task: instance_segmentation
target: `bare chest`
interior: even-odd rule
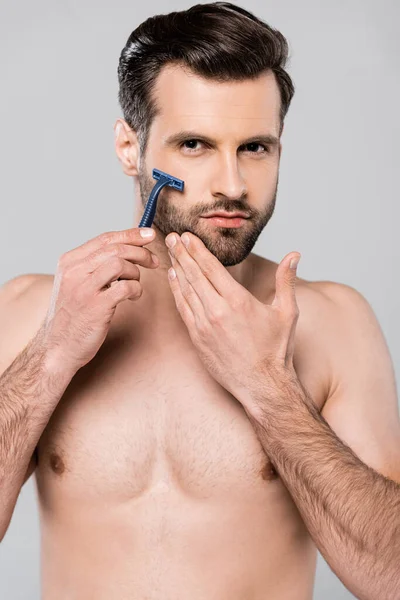
[[[95,358],[75,375],[50,420],[39,442],[39,462],[36,474],[42,501],[52,504],[62,495],[63,502],[76,501],[90,503],[99,498],[115,502],[133,499],[157,488],[175,489],[195,499],[213,498],[222,499],[233,494],[245,498],[249,491],[280,483],[279,475],[269,457],[265,453],[244,410],[238,401],[209,375],[188,338],[164,338],[147,345],[139,335],[136,342],[117,334],[108,337]],[[302,379],[314,397],[319,393],[306,372]]]

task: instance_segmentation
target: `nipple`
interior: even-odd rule
[[[261,475],[263,479],[267,481],[276,479],[278,476],[278,474],[271,462],[271,461],[267,460],[267,461],[261,470]]]
[[[64,472],[65,468],[65,467],[64,463],[59,455],[53,452],[50,456],[50,466],[53,471],[58,474],[62,474]]]

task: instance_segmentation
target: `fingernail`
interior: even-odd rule
[[[156,255],[152,255],[152,260],[157,266],[159,263],[159,261],[157,256]]]
[[[174,235],[166,239],[166,243],[169,248],[172,248],[176,243],[176,236]]]
[[[291,269],[295,269],[299,263],[300,257],[296,257],[298,258],[293,258],[290,263],[290,267]]]
[[[172,280],[176,277],[176,273],[174,269],[171,267],[168,271],[168,276],[170,280]]]
[[[140,228],[140,235],[144,238],[148,238],[153,236],[154,232],[154,230],[150,228]]]

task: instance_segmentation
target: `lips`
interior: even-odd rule
[[[218,216],[210,216],[205,218],[209,223],[210,227],[217,227],[229,228],[234,229],[242,227],[244,223],[247,219],[242,217],[230,217],[230,218]]]
[[[209,213],[205,215],[202,215],[206,218],[214,217],[231,218],[248,218],[248,216],[246,213],[238,212],[231,213],[225,212],[217,212],[215,213]]]

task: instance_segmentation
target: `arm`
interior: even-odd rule
[[[0,291],[0,326],[2,334],[0,352],[0,369],[3,373],[0,378],[0,541],[4,538],[10,522],[21,487],[35,468],[34,450],[49,419],[74,374],[63,370],[47,352],[41,341],[39,325],[32,314],[32,308],[36,308],[36,314],[42,315],[34,296],[34,286],[42,285],[39,280],[31,281],[31,276],[22,276],[6,283]],[[24,349],[18,355],[21,345]]]
[[[266,452],[270,457],[294,500],[319,550],[335,573],[352,593],[362,600],[397,600],[400,596],[400,430],[393,370],[388,350],[378,324],[367,302],[353,288],[329,284],[330,302],[330,335],[326,337],[333,369],[331,392],[321,415],[294,372],[276,372],[261,388],[263,416],[257,420],[249,417]],[[342,438],[337,437],[328,420]]]
[[[169,280],[176,304],[199,356],[211,375],[242,404],[265,450],[278,470],[323,555],[348,588],[362,600],[397,600],[400,592],[400,484],[400,476],[396,482],[385,477],[363,462],[334,432],[315,406],[298,379],[293,360],[296,324],[300,313],[296,298],[296,269],[300,254],[289,252],[275,270],[275,297],[270,305],[261,302],[234,279],[196,236],[186,231],[181,238],[173,233],[165,239],[174,269]],[[365,303],[347,293],[349,288],[338,285],[344,290],[340,297],[332,301],[322,294],[313,305],[313,321],[310,325],[316,337],[323,335],[328,352],[330,345],[345,356],[346,372],[331,355],[331,382],[342,380],[343,372],[351,373],[354,364],[354,387],[358,400],[349,397],[349,406],[362,402],[362,409],[349,411],[350,418],[355,414],[360,422],[351,424],[357,429],[362,446],[368,443],[368,422],[379,422],[374,441],[381,461],[393,473],[398,472],[400,430],[396,398],[387,393],[386,379],[392,376],[387,354],[379,361],[374,360],[384,345],[380,332]],[[358,351],[377,343],[376,353]],[[341,420],[346,421],[346,401],[341,408]],[[381,369],[375,381],[370,373]],[[338,387],[332,386],[332,393],[338,394]],[[177,245],[169,246],[174,236]],[[361,386],[364,377],[367,384]]]

